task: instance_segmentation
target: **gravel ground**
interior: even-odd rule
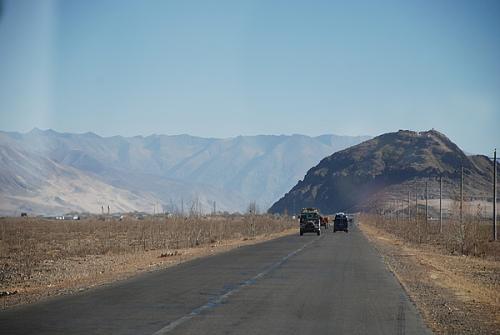
[[[366,223],[359,223],[360,228],[374,245],[421,312],[429,326],[436,334],[500,334],[500,266],[499,262],[471,257],[446,255],[431,246],[409,246],[394,236]]]

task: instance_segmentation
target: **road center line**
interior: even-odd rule
[[[204,311],[214,308],[226,299],[235,293],[239,292],[242,289],[255,283],[255,282],[274,270],[279,267],[289,259],[300,252],[308,246],[322,238],[324,235],[311,241],[303,245],[303,246],[288,254],[281,259],[253,277],[240,283],[232,289],[210,300],[205,304],[193,310],[188,314],[178,319],[173,321],[153,334],[154,335],[159,335],[166,334],[170,332],[180,325],[200,314]]]

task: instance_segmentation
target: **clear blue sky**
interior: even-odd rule
[[[494,146],[500,146],[500,1],[440,1],[233,1],[97,1],[4,0],[0,23],[0,130],[27,131],[34,127],[73,132],[93,131],[101,135],[174,134],[185,133],[202,136],[227,137],[236,135],[301,133],[311,135],[330,133],[356,135],[375,135],[400,129],[424,130],[434,128],[442,131],[468,152],[489,153]]]

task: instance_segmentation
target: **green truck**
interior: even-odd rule
[[[321,217],[318,210],[315,208],[302,208],[300,215],[300,234],[301,236],[305,233],[311,232],[320,235],[321,233]]]

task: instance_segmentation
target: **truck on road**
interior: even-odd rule
[[[315,208],[302,208],[300,215],[300,233],[301,237],[304,233],[311,232],[318,234],[316,235],[321,235],[321,217],[318,210]]]

